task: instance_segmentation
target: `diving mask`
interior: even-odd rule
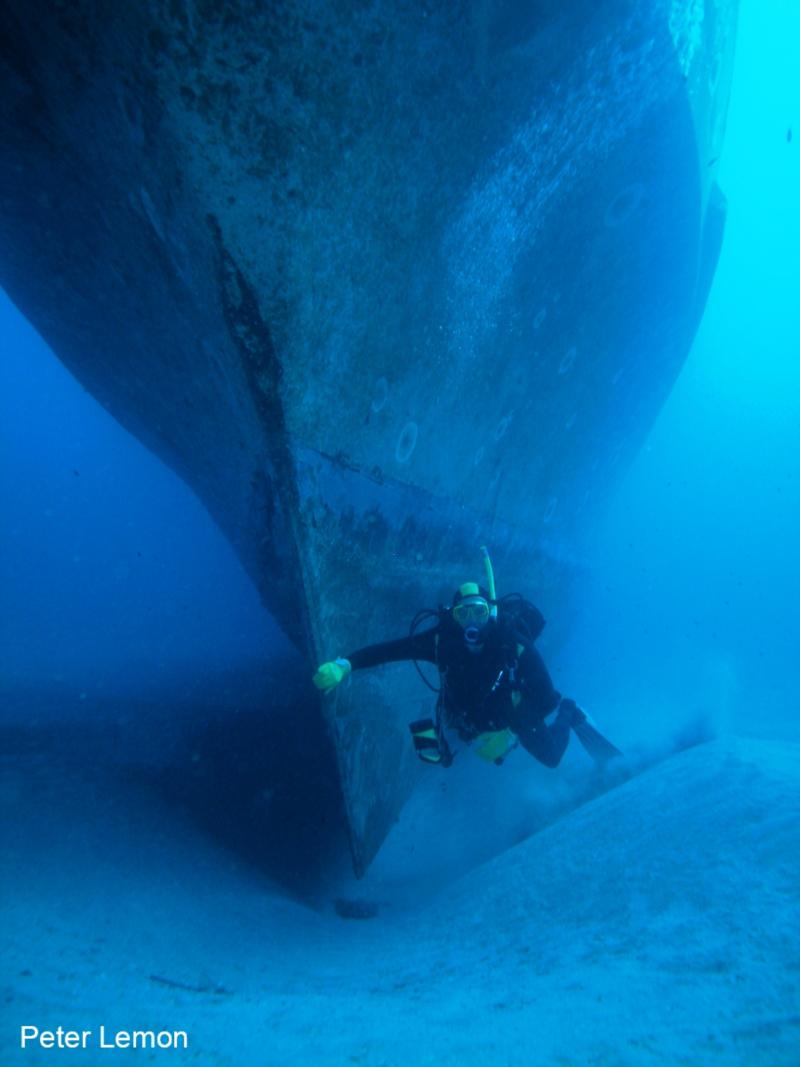
[[[452,610],[454,620],[463,628],[483,626],[488,621],[490,614],[490,608],[488,603],[483,597],[471,597],[460,601],[455,605]]]

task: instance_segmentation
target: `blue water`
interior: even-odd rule
[[[432,966],[456,1028],[471,1026],[492,991],[473,1001],[447,969],[504,967],[482,940],[494,920],[461,901],[458,924],[428,960],[412,928],[359,930],[341,944],[327,922],[293,902],[315,905],[341,881],[346,850],[331,755],[320,741],[309,753],[303,739],[320,734],[306,670],[264,609],[229,546],[194,496],[80,388],[4,296],[0,308],[0,497],[0,681],[13,720],[50,739],[53,750],[124,768],[125,775],[54,784],[44,755],[20,776],[8,765],[4,795],[20,813],[9,833],[15,863],[27,860],[26,891],[16,895],[12,923],[25,934],[9,941],[5,1027],[95,1024],[130,997],[133,1024],[196,1022],[196,1050],[175,1062],[307,1063],[366,1063],[424,1063],[424,1046],[449,1047],[430,1011],[421,1040],[401,1045],[415,1006],[427,1012],[425,967]],[[743,914],[680,929],[698,955],[661,963],[659,996],[675,992],[678,1013],[697,1010],[702,1063],[800,1063],[795,949],[788,861],[768,844],[790,840],[789,821],[770,823],[780,805],[796,810],[796,761],[785,755],[800,738],[797,606],[800,601],[800,301],[800,84],[796,63],[800,10],[791,0],[743,0],[734,81],[719,182],[730,201],[725,243],[707,310],[688,362],[639,456],[624,477],[588,545],[587,570],[568,644],[550,663],[555,677],[629,751],[663,754],[679,737],[736,734],[770,740],[772,747],[718,751],[706,768],[685,764],[706,799],[727,763],[736,762],[736,785],[719,791],[758,844],[751,853],[715,859],[714,876],[752,889],[763,873],[784,924],[772,945],[768,916],[755,897]],[[562,995],[591,1002],[597,1027],[606,1015],[623,1028],[626,984],[637,986],[635,967],[653,955],[643,933],[692,897],[692,877],[665,875],[645,828],[629,820],[625,840],[642,833],[640,854],[659,873],[606,928],[593,916],[591,952],[561,912],[535,947],[540,976],[558,968],[561,923],[574,979]],[[513,806],[543,794],[511,770],[514,791],[476,811],[440,797],[457,831],[445,842],[423,840],[425,811],[410,814],[421,831],[414,871],[439,860],[458,870],[457,849],[481,859],[492,850],[468,841],[466,818],[503,819],[496,836],[511,845],[528,824],[514,822]],[[608,837],[606,852],[582,839],[578,861],[553,836],[531,853],[561,887],[556,904],[536,890],[535,908],[584,907],[596,864],[626,880],[614,864],[614,826],[599,815],[591,828]],[[623,1054],[610,1031],[596,1048],[576,1018],[562,1024],[599,1064],[674,1063],[684,1052],[667,1010],[630,999],[644,1031]],[[764,1000],[739,1037],[721,1007],[747,970],[754,963]],[[664,773],[664,793],[684,804],[668,827],[677,864],[682,809],[687,826],[698,809],[680,792],[683,770]],[[507,867],[485,877],[513,914],[525,878]],[[572,1001],[542,1002],[542,1047],[556,1048],[551,1028]],[[494,1047],[481,1032],[479,1063],[537,1062]],[[568,808],[583,768],[570,763],[553,791]],[[325,1038],[324,1023],[340,1014],[361,1038]],[[760,791],[748,808],[740,787],[748,765],[758,766]],[[596,946],[616,936],[605,978],[592,970]],[[370,981],[366,993],[346,967],[350,947]],[[527,1033],[524,1010],[512,1002],[507,1033]],[[271,783],[253,809],[253,789],[263,777]],[[488,797],[493,784],[481,778],[475,795]],[[763,924],[759,947],[741,946]],[[99,937],[91,908],[109,928]],[[241,1012],[226,996],[243,990]],[[168,915],[159,934],[150,917]]]
[[[742,4],[733,89],[719,180],[729,202],[725,242],[709,303],[691,354],[644,447],[611,504],[594,543],[594,595],[587,598],[568,669],[580,673],[595,703],[631,724],[631,733],[661,731],[677,710],[711,709],[734,729],[797,738],[800,728],[795,710],[800,683],[795,614],[800,597],[800,470],[800,330],[797,289],[800,260],[800,161],[797,139],[800,110],[800,82],[793,67],[800,15],[794,3]]]
[[[3,679],[57,683],[85,692],[128,692],[143,671],[160,676],[240,665],[260,656],[264,648],[281,640],[234,555],[196,498],[179,480],[112,419],[67,372],[4,295],[1,309],[3,343],[0,394],[3,446],[0,490],[7,510],[2,535],[3,634],[0,669]]]

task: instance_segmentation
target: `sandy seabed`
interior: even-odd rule
[[[727,738],[683,752],[586,805],[417,906],[385,907],[367,921],[344,920],[332,907],[315,911],[291,900],[199,833],[189,821],[141,788],[107,780],[101,773],[77,775],[42,755],[5,759],[2,785],[3,1003],[0,1060],[3,1064],[186,1063],[245,1067],[478,1065],[580,1067],[705,1064],[798,1067],[800,1057],[800,745]],[[186,1032],[188,1047],[101,1047],[100,1027],[109,1042],[118,1031]],[[90,1032],[81,1048],[43,1048],[36,1038],[19,1047],[22,1026]]]

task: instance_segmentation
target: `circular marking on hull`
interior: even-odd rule
[[[559,363],[558,370],[559,375],[562,375],[568,372],[572,367],[575,362],[577,355],[577,350],[575,346],[571,346],[564,355]]]
[[[399,463],[407,463],[415,449],[418,436],[418,427],[415,422],[409,421],[403,428],[398,439],[395,452],[396,458]]]
[[[140,201],[146,217],[150,223],[154,231],[162,243],[166,243],[165,233],[162,221],[150,196],[147,190],[142,186],[139,191]]]
[[[494,437],[495,441],[499,442],[507,431],[514,415],[510,414],[506,414],[499,422],[495,430]]]
[[[379,377],[375,384],[375,389],[371,405],[371,409],[373,413],[378,413],[384,408],[388,399],[389,391],[388,380],[384,377]]]
[[[614,228],[621,226],[629,220],[640,206],[644,196],[644,186],[640,183],[632,183],[621,190],[610,203],[605,211],[604,222],[607,227]]]

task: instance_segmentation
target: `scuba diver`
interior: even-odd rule
[[[499,764],[519,743],[543,765],[554,768],[559,764],[568,745],[571,729],[594,759],[602,765],[620,753],[594,726],[574,701],[556,692],[546,667],[534,644],[546,622],[537,608],[517,593],[496,598],[493,572],[486,547],[482,549],[488,589],[470,581],[458,587],[450,607],[419,612],[407,637],[361,648],[343,657],[321,664],[313,678],[315,686],[328,693],[353,671],[398,661],[413,661],[425,683],[438,694],[435,719],[425,719],[409,724],[417,754],[424,762],[450,766],[460,742],[470,746],[485,760]],[[418,661],[430,662],[438,668],[440,681],[438,690],[428,682],[418,665]],[[433,625],[419,631],[420,623],[435,620]],[[555,711],[555,717],[549,724],[546,719]]]

